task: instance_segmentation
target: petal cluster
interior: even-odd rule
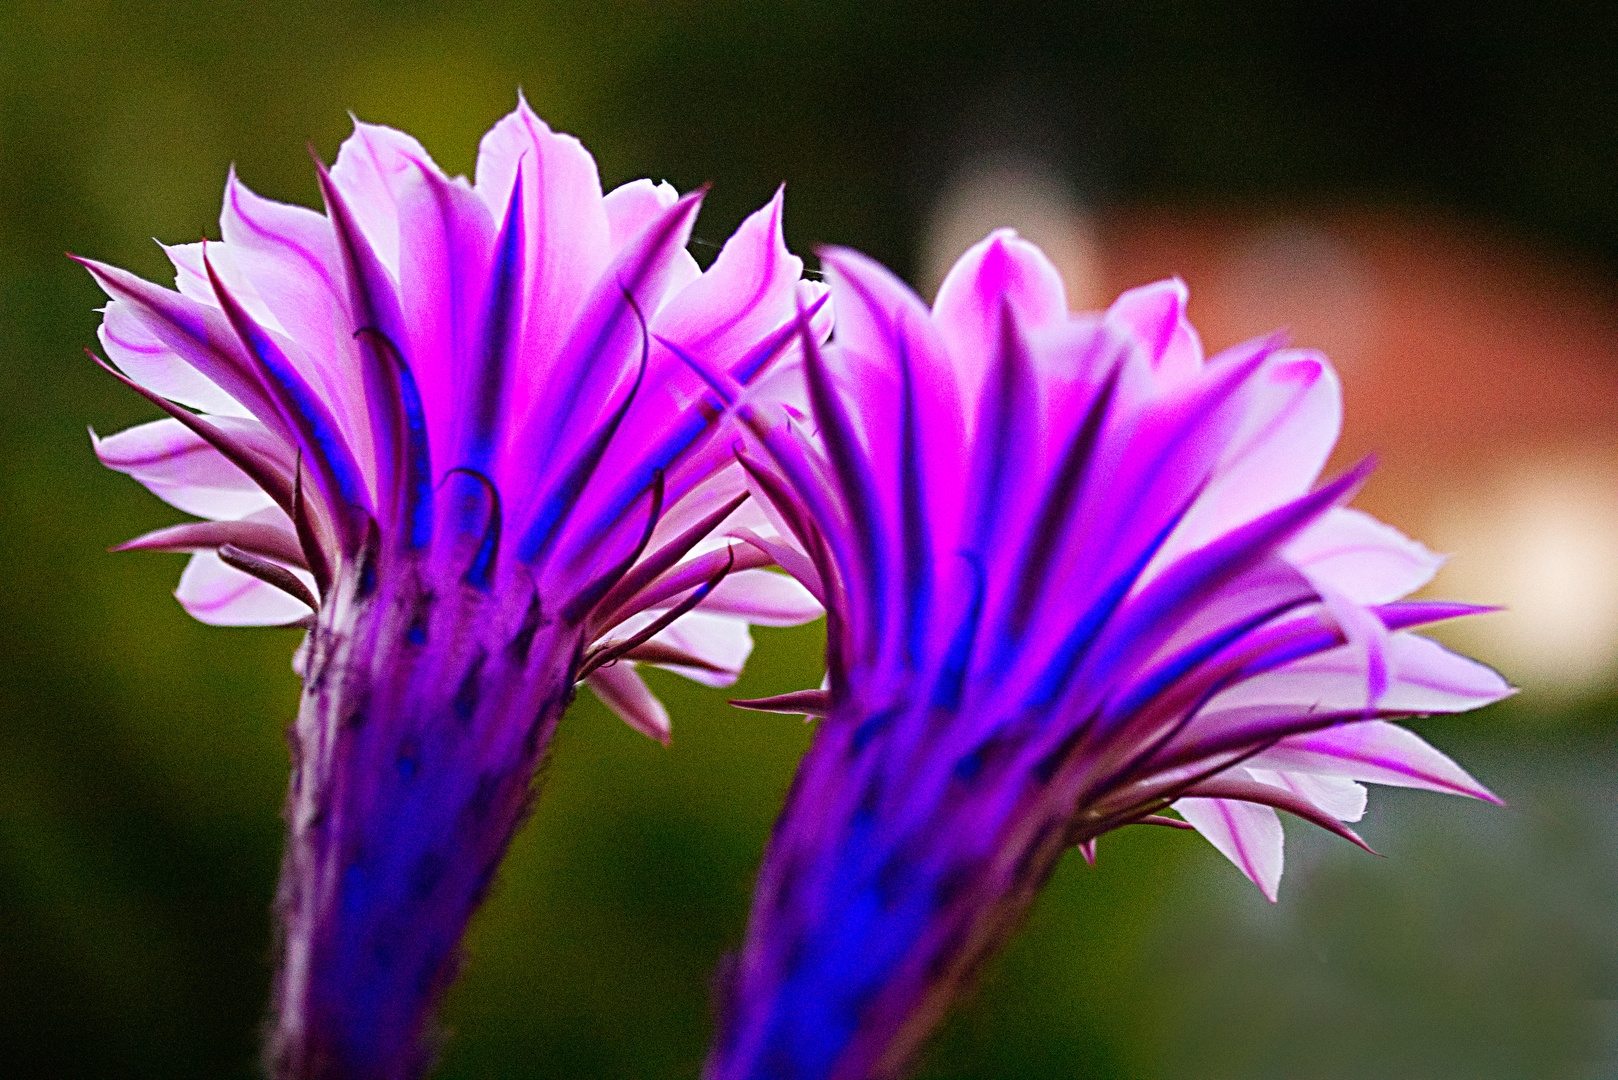
[[[1495,673],[1408,630],[1476,608],[1398,599],[1428,581],[1440,560],[1393,530],[1346,506],[1369,467],[1316,486],[1341,422],[1338,383],[1325,357],[1270,336],[1205,358],[1178,280],[1132,289],[1102,314],[1070,315],[1058,273],[1036,248],[1001,230],[965,254],[929,308],[886,270],[852,251],[822,253],[838,319],[835,343],[822,349],[806,331],[809,417],[788,403],[745,410],[755,440],[744,462],[770,511],[807,556],[783,561],[829,609],[828,689],[758,705],[825,714],[767,854],[713,1076],[886,1076],[898,1068],[983,955],[1001,939],[1062,851],[1132,822],[1190,825],[1205,834],[1273,899],[1282,864],[1278,807],[1352,838],[1368,781],[1493,798],[1461,769],[1391,718],[1477,707],[1510,692]]]
[[[670,562],[666,545],[746,493],[728,449],[722,403],[683,358],[696,357],[739,385],[766,381],[791,363],[794,308],[821,300],[780,238],[780,195],[745,222],[705,273],[684,249],[701,198],[641,179],[603,195],[594,160],[574,138],[553,132],[523,102],[483,138],[475,181],[447,177],[412,137],[360,122],[329,171],[318,164],[325,214],[260,198],[231,174],[220,221],[222,241],[166,247],[177,272],[177,294],[100,263],[84,261],[109,296],[100,342],[123,376],[163,407],[170,417],[94,442],[102,462],[133,476],[174,506],[209,521],[159,531],[125,546],[194,552],[176,594],[193,616],[218,625],[277,624],[304,619],[373,528],[393,551],[454,566],[483,588],[538,592],[602,638],[624,624],[619,641],[643,630],[676,605],[675,576],[690,590],[716,573],[712,539],[700,532]],[[656,629],[646,652],[711,683],[732,681],[751,645],[745,622],[792,623],[816,616],[819,606],[791,581],[757,568],[768,561],[746,548],[702,613]],[[624,656],[591,679],[600,696],[643,731],[665,737],[668,722]],[[600,583],[662,552],[661,573],[638,575],[644,596],[613,595],[612,611],[600,610]],[[768,531],[763,515],[737,503],[727,524]],[[701,577],[677,560],[706,555]]]
[[[101,263],[83,262],[110,297],[100,335],[115,375],[167,413],[167,418],[102,440],[92,434],[100,458],[201,520],[166,528],[124,546],[194,553],[177,595],[198,619],[223,624],[298,623],[310,630],[295,661],[305,686],[290,736],[287,842],[276,903],[278,965],[265,1068],[285,1080],[344,1077],[410,1080],[431,1068],[433,1011],[457,969],[460,940],[533,801],[534,775],[580,680],[640,732],[666,741],[670,720],[634,668],[651,662],[719,686],[734,680],[751,647],[748,623],[802,623],[822,610],[803,585],[768,569],[773,532],[733,454],[735,405],[756,393],[793,392],[805,310],[821,338],[829,331],[823,286],[806,282],[781,238],[781,195],[745,221],[704,273],[685,249],[702,196],[639,180],[603,195],[593,158],[520,104],[483,138],[474,181],[447,177],[407,134],[360,123],[330,169],[315,160],[325,213],[263,200],[230,176],[218,241],[168,248],[179,287],[173,292]]]
[[[1060,277],[1038,249],[1002,229],[967,253],[948,276],[931,311],[885,270],[851,251],[824,254],[839,313],[836,345],[814,350],[808,376],[821,446],[787,408],[748,410],[770,464],[754,473],[792,531],[819,557],[799,570],[838,617],[830,652],[832,688],[872,709],[925,689],[936,704],[994,701],[963,741],[1005,736],[1008,715],[1036,713],[1011,725],[1077,763],[1074,792],[1095,833],[1172,802],[1272,896],[1280,871],[1279,833],[1264,825],[1216,825],[1232,800],[1202,797],[1213,775],[1286,792],[1287,810],[1306,803],[1331,820],[1357,820],[1364,808],[1363,780],[1492,798],[1444,756],[1382,718],[1474,708],[1511,692],[1493,671],[1406,629],[1480,609],[1458,604],[1397,601],[1429,581],[1442,560],[1390,527],[1346,506],[1369,466],[1315,488],[1341,426],[1340,386],[1325,357],[1270,336],[1206,359],[1186,313],[1187,289],[1175,279],[1129,291],[1102,315],[1068,315]]]

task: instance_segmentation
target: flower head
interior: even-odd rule
[[[814,432],[791,406],[746,409],[757,449],[743,459],[776,518],[807,555],[781,559],[828,608],[828,689],[753,704],[825,715],[765,854],[744,949],[723,992],[723,1029],[709,1066],[711,1077],[884,1077],[899,1074],[982,960],[1001,943],[1068,846],[1093,858],[1096,838],[1121,825],[1150,821],[1201,830],[1273,899],[1283,863],[1277,807],[1352,839],[1369,781],[1493,798],[1456,765],[1391,718],[1476,707],[1510,692],[1495,673],[1406,629],[1477,609],[1398,599],[1430,578],[1439,560],[1391,529],[1345,506],[1368,469],[1313,487],[1339,431],[1339,386],[1325,358],[1266,337],[1205,360],[1177,280],[1132,290],[1101,315],[1069,315],[1060,278],[1038,250],[1003,230],[969,251],[946,279],[931,310],[882,267],[848,250],[823,253],[838,321],[835,343],[821,350],[805,327]]]
[[[98,455],[181,509],[211,520],[162,529],[125,546],[194,552],[177,596],[201,620],[237,624],[301,622],[311,628],[298,660],[306,691],[293,731],[288,848],[278,904],[283,940],[270,1064],[279,1076],[414,1077],[430,1058],[420,1036],[438,993],[453,975],[457,942],[528,805],[533,772],[581,678],[637,729],[666,740],[669,720],[632,668],[655,662],[716,684],[733,680],[750,646],[746,622],[793,623],[818,615],[818,604],[793,580],[763,570],[769,556],[718,536],[720,527],[769,531],[732,456],[725,401],[692,370],[694,359],[736,391],[778,379],[797,348],[796,311],[822,299],[781,242],[781,196],[747,220],[704,273],[684,249],[701,197],[639,180],[603,196],[593,158],[522,104],[483,138],[475,182],[445,176],[411,137],[360,123],[329,171],[316,159],[325,214],[260,198],[230,176],[218,242],[166,248],[178,272],[176,294],[99,263],[84,262],[111,298],[99,336],[121,377],[170,417],[96,442]]]

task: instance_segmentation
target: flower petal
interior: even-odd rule
[[[1241,363],[1244,355],[1264,354],[1268,357],[1241,388],[1237,422],[1225,438],[1220,460],[1196,504],[1163,552],[1166,560],[1205,544],[1212,538],[1307,492],[1324,466],[1337,439],[1341,421],[1341,395],[1337,376],[1323,356],[1293,350],[1272,352],[1273,340],[1250,343],[1210,361],[1209,368],[1216,371],[1223,363]]]
[[[397,276],[400,270],[401,228],[407,218],[399,199],[402,188],[413,181],[423,166],[438,172],[430,156],[416,139],[406,133],[384,126],[356,121],[352,134],[342,143],[329,175],[338,187],[356,222],[386,268]]]
[[[1335,508],[1293,539],[1284,550],[1285,557],[1311,579],[1362,605],[1390,603],[1427,584],[1445,560],[1392,527],[1352,508]]]
[[[674,186],[666,181],[655,184],[649,179],[644,178],[622,184],[604,196],[603,207],[607,216],[610,241],[615,252],[645,227],[678,201],[679,195]]]
[[[1253,766],[1250,759],[1245,770],[1254,780],[1288,790],[1340,821],[1359,821],[1363,816],[1368,801],[1366,789],[1355,781],[1342,776],[1320,775],[1305,771],[1277,771]]]
[[[115,299],[107,305],[98,336],[113,363],[126,375],[143,386],[170,400],[211,414],[247,417],[252,414],[244,406],[148,330],[132,305]]]
[[[316,388],[361,461],[369,458],[370,436],[358,347],[354,339],[342,265],[331,224],[325,217],[306,208],[281,203],[256,195],[231,171],[220,221],[226,256],[216,265],[232,294],[256,320],[264,310],[272,317],[262,325],[287,337],[297,348],[284,350],[304,380]],[[178,247],[169,251],[184,276],[187,270],[199,281],[195,293],[206,304],[217,305],[199,250]]]
[[[536,381],[543,381],[564,352],[569,332],[589,294],[608,267],[612,247],[596,162],[576,138],[552,131],[519,94],[518,106],[485,135],[480,144],[474,187],[497,221],[503,216],[519,173],[525,188],[522,196],[524,251],[522,260],[527,276],[522,292],[528,317],[524,351]]]
[[[803,263],[786,249],[781,229],[782,205],[779,192],[774,200],[748,217],[725,245],[711,267],[695,281],[682,282],[676,266],[670,273],[670,297],[656,312],[644,307],[653,341],[641,387],[624,418],[623,427],[638,437],[618,440],[606,451],[600,469],[603,475],[623,477],[621,484],[604,491],[594,513],[609,522],[661,468],[676,513],[688,490],[721,467],[734,469],[730,439],[721,437],[723,403],[691,365],[743,386],[791,351],[796,289]],[[664,258],[679,260],[685,252],[667,251]]]
[[[164,419],[135,427],[103,439],[90,432],[95,452],[104,465],[133,477],[172,506],[191,514],[214,519],[239,518],[273,505],[273,500],[233,463],[177,420]],[[275,450],[277,458],[285,453],[257,422],[220,418],[213,419],[235,437],[259,436],[249,444],[256,450]]]
[[[203,623],[222,626],[283,625],[294,622],[310,614],[310,609],[283,591],[227,565],[214,552],[201,552],[191,556],[174,595],[189,613]],[[301,571],[292,572],[313,590],[313,577]]]
[[[586,678],[585,683],[608,708],[635,730],[666,745],[670,742],[671,722],[667,710],[652,693],[631,662],[621,660],[616,663],[596,670]]]
[[[1172,806],[1223,854],[1257,885],[1270,902],[1276,902],[1284,859],[1284,834],[1277,812],[1271,807],[1238,800],[1207,798],[1181,798]]]
[[[683,616],[650,639],[652,643],[662,644],[699,659],[711,667],[701,668],[670,663],[657,665],[709,686],[718,687],[729,686],[736,681],[753,647],[753,642],[746,622],[726,615],[708,613],[700,609]],[[643,612],[626,620],[614,629],[612,637],[621,639],[629,637],[658,617],[656,612]]]
[[[1392,678],[1385,694],[1375,704],[1379,710],[1404,713],[1457,712],[1479,707],[1515,692],[1496,672],[1482,664],[1444,649],[1432,640],[1407,632],[1390,634],[1386,647]],[[1205,706],[1207,714],[1247,706],[1292,707],[1302,713],[1370,708],[1364,663],[1345,645],[1292,662],[1220,692]]]
[[[1037,246],[1020,238],[1012,228],[997,229],[962,255],[943,280],[933,304],[933,320],[949,352],[957,363],[965,397],[974,400],[987,374],[987,359],[1001,350],[1000,306],[1009,301],[1024,327],[1040,328],[1061,322],[1068,317],[1065,288],[1057,269]]]
[[[1164,387],[1170,387],[1194,379],[1203,367],[1203,353],[1200,337],[1185,314],[1190,292],[1180,278],[1172,278],[1129,290],[1119,296],[1106,313],[1107,320],[1126,327],[1144,344]]]
[[[117,546],[114,551],[145,550],[192,553],[213,550],[228,545],[254,556],[305,569],[305,558],[293,529],[256,521],[231,520],[186,523],[154,531]]]
[[[1248,761],[1252,767],[1310,773],[1320,777],[1335,777],[1465,795],[1497,803],[1501,801],[1449,758],[1408,729],[1385,721],[1366,721],[1286,738]]]
[[[807,588],[791,577],[765,568],[732,573],[719,583],[702,602],[701,610],[706,613],[729,615],[754,625],[777,626],[794,626],[819,618],[825,611]]]

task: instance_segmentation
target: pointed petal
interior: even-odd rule
[[[1249,760],[1245,766],[1247,773],[1259,782],[1286,789],[1318,808],[1323,813],[1344,822],[1356,822],[1363,817],[1368,801],[1365,786],[1345,777],[1321,775],[1305,771],[1278,771],[1257,767]]]
[[[511,484],[531,487],[524,504],[533,508],[520,529],[519,557],[528,560],[553,546],[562,553],[617,546],[605,543],[597,521],[603,508],[596,503],[617,491],[611,479],[591,484],[593,498],[585,499],[575,463],[599,462],[610,441],[611,431],[632,407],[650,365],[647,313],[655,310],[668,284],[673,254],[682,251],[701,201],[701,190],[683,198],[621,251],[586,303],[551,371],[542,373],[546,381],[542,396],[534,392],[534,406],[518,423],[506,453],[512,464]],[[558,462],[549,475],[535,476],[527,464],[537,459]],[[619,529],[630,529],[621,517]]]
[[[519,408],[550,375],[586,298],[607,269],[611,248],[608,222],[595,161],[576,138],[551,131],[520,96],[517,108],[497,123],[480,143],[474,187],[498,221],[512,201],[512,190],[520,173],[524,189],[522,196],[524,250],[522,258],[530,282],[523,288],[529,318],[523,352],[531,366],[535,386],[519,389]]]
[[[400,204],[401,189],[423,164],[439,172],[422,145],[411,135],[385,126],[356,121],[353,132],[342,144],[329,174],[352,214],[352,218],[385,267],[396,276],[400,269],[401,230],[405,223],[405,213]]]
[[[816,689],[792,692],[760,699],[732,699],[729,704],[744,709],[806,716],[824,716],[830,711],[831,700],[829,691]]]
[[[1383,720],[1343,725],[1316,732],[1288,737],[1249,761],[1251,767],[1284,770],[1465,795],[1497,803],[1502,802],[1455,763],[1410,730]]]
[[[754,372],[731,372],[731,367],[755,343],[791,321],[796,309],[796,286],[802,275],[802,260],[791,254],[785,246],[783,231],[784,190],[778,190],[773,199],[742,222],[705,273],[670,297],[651,319],[653,334],[714,369],[726,372],[745,384]]]
[[[659,308],[644,307],[653,341],[646,380],[624,421],[626,429],[641,433],[635,440],[621,440],[610,447],[601,464],[603,476],[623,477],[603,505],[606,514],[622,504],[629,489],[658,467],[669,471],[670,490],[677,496],[692,482],[729,463],[732,440],[722,437],[722,408],[749,383],[793,352],[796,286],[801,277],[802,263],[786,249],[782,232],[782,199],[779,191],[772,201],[748,217],[726,243],[709,269],[694,280],[670,279],[667,301]],[[708,383],[716,379],[727,388],[719,394]]]
[[[111,298],[125,302],[144,328],[153,336],[273,430],[285,428],[279,410],[275,407],[231,326],[221,311],[147,282],[126,271],[93,260],[77,259]]]
[[[736,681],[753,647],[747,624],[741,620],[722,615],[709,614],[700,609],[684,615],[654,636],[651,642],[664,644],[702,660],[706,666],[701,668],[671,664],[658,665],[708,686],[721,687],[730,685]],[[644,612],[627,620],[613,630],[614,637],[629,638],[656,618],[656,612]]]
[[[1145,345],[1164,386],[1173,386],[1195,378],[1204,366],[1201,339],[1185,314],[1190,291],[1178,277],[1125,291],[1106,312],[1106,320],[1125,326]]]
[[[263,328],[254,323],[217,277],[210,275],[216,296],[229,326],[235,332],[244,355],[293,444],[297,446],[336,527],[344,550],[352,550],[358,534],[358,516],[371,511],[366,473],[326,403],[315,389],[300,375],[279,342]]]
[[[729,615],[753,625],[776,626],[796,626],[824,615],[824,609],[807,589],[792,577],[766,569],[756,569],[731,574],[712,591],[702,604],[702,610],[712,614]]]
[[[630,661],[620,661],[615,664],[598,669],[586,678],[585,683],[608,708],[635,730],[665,745],[669,745],[671,734],[671,721],[666,709],[651,692]]]
[[[222,626],[283,625],[294,622],[311,614],[310,609],[281,590],[228,566],[213,552],[204,552],[193,555],[181,577],[175,595],[190,614],[201,622]],[[313,579],[295,571],[301,575],[312,591]]]
[[[1237,421],[1226,437],[1219,461],[1195,508],[1165,551],[1165,558],[1199,546],[1220,534],[1309,491],[1337,440],[1341,423],[1341,393],[1337,377],[1323,355],[1290,350],[1272,353],[1242,387]],[[1242,347],[1255,354],[1272,352],[1273,342],[1261,341]],[[1219,369],[1223,356],[1210,363],[1210,371]]]
[[[1235,768],[1196,784],[1186,791],[1186,797],[1208,797],[1249,802],[1287,811],[1346,839],[1371,853],[1376,854],[1356,833],[1334,817],[1288,787],[1268,784],[1254,779],[1245,768]]]
[[[1457,712],[1476,708],[1514,693],[1512,689],[1496,672],[1482,664],[1446,650],[1432,640],[1407,632],[1392,633],[1386,647],[1394,676],[1376,708],[1402,713]],[[1345,646],[1308,656],[1250,679],[1221,692],[1207,703],[1208,712],[1252,706],[1293,707],[1302,712],[1330,712],[1368,707],[1364,663]]]
[[[408,341],[395,340],[418,384],[433,455],[449,465],[457,400],[486,343],[485,301],[499,220],[463,178],[447,179],[429,162],[419,162],[396,179],[396,198],[400,207],[398,284],[401,308],[408,313]]]
[[[175,419],[164,419],[135,427],[103,439],[90,432],[95,452],[104,465],[135,478],[160,498],[187,513],[214,519],[239,518],[273,505],[272,497],[210,444]],[[266,437],[257,441],[267,444],[271,441],[262,426],[250,421],[236,421],[233,434],[242,434],[248,425]],[[215,418],[222,428],[229,418]]]
[[[200,372],[146,328],[135,307],[127,302],[115,300],[106,306],[103,320],[97,334],[109,357],[120,371],[141,385],[172,401],[212,414],[246,417],[251,415],[246,408]]]
[[[1001,348],[1000,309],[1003,302],[1010,302],[1025,327],[1038,328],[1064,321],[1068,314],[1064,285],[1056,268],[1038,247],[1018,237],[1014,229],[997,229],[962,255],[945,277],[933,305],[932,318],[951,357],[958,363],[963,392],[968,400],[974,399],[987,374],[986,360]]]
[[[666,181],[654,184],[651,180],[643,178],[625,183],[605,195],[603,201],[612,248],[615,252],[676,202],[679,197],[677,190]]]
[[[1335,508],[1292,540],[1284,550],[1285,557],[1314,582],[1326,585],[1351,600],[1365,605],[1393,602],[1428,583],[1445,560],[1392,527],[1350,507]]]
[[[258,556],[305,569],[305,558],[295,533],[287,529],[260,522],[240,521],[211,521],[198,523],[188,523],[157,530],[116,546],[115,551],[144,550],[167,552],[195,552],[213,550],[227,544]]]
[[[1269,807],[1248,802],[1211,798],[1181,798],[1172,806],[1239,869],[1254,882],[1271,902],[1276,902],[1284,857],[1284,834],[1276,811]]]
[[[1105,686],[1168,641],[1188,616],[1256,568],[1261,568],[1275,549],[1334,504],[1347,500],[1363,481],[1369,466],[1363,465],[1322,488],[1235,530],[1178,561],[1129,601],[1116,619],[1111,620],[1086,654],[1076,680]]]
[[[296,343],[298,348],[286,351],[303,379],[319,390],[357,456],[366,461],[370,455],[370,437],[357,343],[353,340],[344,273],[330,221],[307,208],[279,203],[256,195],[231,172],[227,184],[220,228],[225,241],[222,262],[234,267],[236,275],[221,272],[224,282],[256,322]],[[185,249],[169,249],[185,280],[188,273],[194,284],[189,291],[209,304],[216,303],[199,244]],[[270,321],[261,320],[261,312],[269,312]]]
[[[347,330],[359,342],[358,357],[371,445],[367,471],[376,511],[388,526],[399,526],[414,549],[424,546],[430,533],[431,480],[423,413],[413,376],[397,344],[410,342],[400,309],[397,286],[379,251],[360,229],[358,214],[317,157],[317,177],[340,252],[348,306]],[[411,158],[394,165],[395,171],[417,171]]]

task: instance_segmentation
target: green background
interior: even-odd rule
[[[413,132],[451,172],[470,170],[478,138],[524,88],[537,111],[590,146],[609,186],[641,175],[715,185],[696,234],[713,243],[787,180],[789,244],[850,243],[911,273],[922,219],[962,118],[1027,98],[1067,141],[1071,177],[1093,204],[1284,205],[1325,198],[1444,208],[1523,235],[1607,273],[1618,264],[1618,16],[1613,5],[1139,2],[1085,5],[835,2],[704,4],[648,1],[581,4],[12,3],[0,11],[0,745],[0,1077],[251,1077],[268,982],[268,910],[279,854],[285,725],[296,705],[292,631],[205,628],[171,600],[180,558],[105,555],[105,547],[181,516],[93,459],[83,425],[108,433],[156,415],[85,360],[102,297],[62,251],[93,255],[166,281],[165,262],[151,241],[212,237],[227,163],[264,195],[319,205],[305,142],[330,161],[348,126],[345,110]],[[1066,862],[1019,937],[936,1044],[927,1077],[1496,1078],[1618,1076],[1618,759],[1609,697],[1550,708],[1522,701],[1420,727],[1512,803],[1508,810],[1422,793],[1377,790],[1363,832],[1385,861],[1292,823],[1281,903],[1272,907],[1204,842],[1169,830],[1134,829],[1103,839],[1098,868]],[[809,730],[793,719],[738,713],[723,701],[816,684],[819,628],[759,632],[759,661],[729,694],[653,674],[676,719],[675,744],[664,751],[582,699],[563,725],[538,810],[470,937],[465,977],[450,997],[443,1077],[696,1077],[708,1033],[708,972],[739,937],[759,848]]]

